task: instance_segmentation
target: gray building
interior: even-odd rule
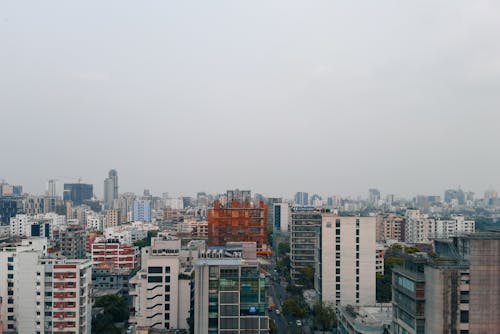
[[[447,333],[468,334],[497,333],[500,326],[500,319],[499,315],[500,303],[500,233],[486,232],[480,232],[443,240],[435,240],[435,251],[437,256],[433,258],[428,257],[425,253],[419,253],[406,257],[404,265],[393,270],[393,333]]]
[[[307,192],[297,192],[294,197],[294,204],[297,206],[308,206],[309,204],[309,197]]]
[[[114,200],[119,198],[118,197],[118,178],[117,171],[113,169],[109,171],[108,176],[109,177],[104,180],[104,205],[105,209],[110,209],[114,208]]]
[[[315,259],[315,252],[318,243],[317,236],[320,229],[321,228],[322,216],[320,211],[313,210],[312,208],[298,207],[294,207],[292,210],[291,224],[289,229],[290,233],[290,250],[291,272],[291,279],[294,284],[298,284],[302,269],[307,266],[315,269],[316,262]]]
[[[62,255],[70,259],[86,259],[86,236],[85,227],[81,225],[69,225],[65,230],[61,232],[60,237],[61,249]]]

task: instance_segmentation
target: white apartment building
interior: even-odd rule
[[[440,219],[430,218],[426,215],[422,214],[419,210],[407,210],[407,220],[405,226],[405,242],[410,243],[427,243],[431,242],[431,239],[440,238],[447,238],[466,233],[471,233],[475,232],[475,222],[472,220],[466,220],[462,215],[453,216],[449,219],[444,220]]]
[[[273,224],[274,222],[273,230],[278,232],[285,233],[289,233],[289,228],[291,224],[291,207],[289,203],[274,203],[274,211]]]
[[[54,213],[48,213],[50,214],[27,215],[19,214],[10,219],[10,235],[13,237],[45,237],[49,239],[54,239],[56,235],[55,231],[58,231],[61,227],[65,225],[66,221],[64,216],[61,216]]]
[[[100,215],[92,212],[91,214],[87,214],[85,218],[86,220],[86,225],[88,230],[97,231],[102,231],[103,229],[103,217]]]
[[[140,228],[129,225],[120,225],[122,226],[110,227],[105,229],[104,233],[105,239],[114,239],[118,240],[121,244],[132,244],[140,240],[147,238],[148,231]]]
[[[152,238],[151,247],[142,248],[142,269],[130,280],[132,301],[134,310],[131,320],[139,326],[145,326],[158,329],[189,329],[187,320],[189,316],[191,295],[191,275],[193,270],[190,264],[192,259],[196,257],[197,251],[193,252],[181,250],[181,240],[161,233],[158,237]]]
[[[356,305],[375,305],[376,296],[376,217],[342,217],[327,213],[322,214],[321,231],[319,238],[315,272],[316,278],[315,287],[319,296],[322,301],[343,305],[349,304]]]
[[[177,232],[183,234],[187,234],[193,236],[193,237],[206,238],[208,237],[208,221],[204,221],[190,220],[187,219],[177,225]]]
[[[24,239],[21,244],[11,245],[0,249],[0,266],[7,269],[0,271],[0,297],[3,301],[2,318],[3,330],[7,332],[28,333],[58,333],[91,334],[91,310],[92,306],[90,297],[91,281],[91,262],[87,260],[71,260],[50,258],[46,257],[47,247],[47,240],[43,238]]]

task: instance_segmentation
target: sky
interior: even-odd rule
[[[403,1],[391,0],[329,1],[224,1],[20,1],[0,1],[0,179],[23,185],[26,192],[43,193],[49,178],[79,178],[94,185],[96,194],[102,195],[103,181],[111,167],[118,171],[121,192],[129,191],[194,195],[197,191],[222,192],[231,188],[250,189],[265,195],[290,197],[297,191],[333,195],[367,196],[367,188],[378,187],[383,194],[409,195],[430,194],[442,195],[444,189],[461,187],[479,194],[491,187],[500,190],[500,32],[500,1],[441,0]]]

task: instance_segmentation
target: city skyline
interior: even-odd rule
[[[257,189],[266,195],[291,194],[301,190],[320,193],[365,194],[367,188],[378,187],[384,194],[441,193],[442,189],[461,187],[479,193],[490,187],[500,189],[500,158],[495,154],[500,135],[496,128],[500,121],[499,106],[500,50],[496,42],[500,29],[496,14],[500,9],[500,3],[459,1],[452,4],[427,1],[412,3],[377,2],[345,3],[289,1],[246,3],[157,3],[146,6],[131,2],[109,3],[94,1],[71,5],[64,2],[36,3],[4,2],[0,5],[3,47],[0,83],[3,137],[0,148],[4,154],[0,176],[12,183],[23,183],[27,191],[43,193],[46,180],[59,175],[80,176],[99,190],[106,172],[111,168],[119,170],[121,190],[138,192],[145,187],[155,192],[192,193],[201,190],[214,193],[233,187]]]

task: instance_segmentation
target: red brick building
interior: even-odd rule
[[[267,205],[261,200],[257,206],[248,201],[241,203],[235,200],[224,207],[219,201],[215,201],[213,208],[208,210],[208,242],[209,246],[224,246],[228,242],[238,242],[245,241],[256,242],[258,251],[267,250]]]

